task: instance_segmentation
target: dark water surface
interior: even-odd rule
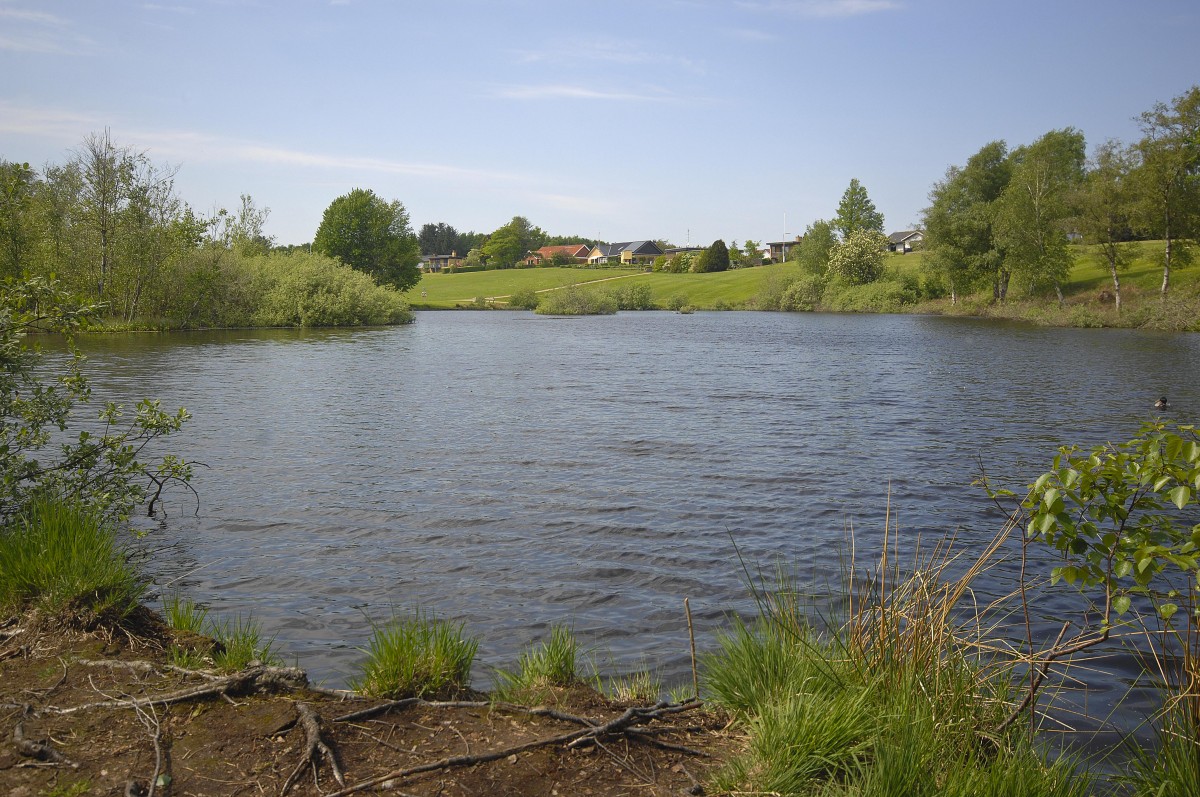
[[[980,466],[1020,487],[1047,467],[1056,445],[1128,439],[1166,393],[1178,420],[1193,421],[1199,404],[1200,336],[1123,331],[1054,330],[978,320],[929,317],[751,313],[639,314],[568,319],[499,312],[422,313],[411,327],[352,331],[259,331],[102,337],[85,340],[99,398],[159,397],[167,408],[185,405],[194,416],[170,448],[209,467],[196,471],[200,508],[177,495],[150,566],[156,577],[226,615],[253,613],[282,650],[329,684],[344,684],[369,636],[370,622],[419,606],[462,621],[481,641],[477,683],[486,684],[491,667],[513,664],[520,649],[556,622],[569,622],[608,673],[655,667],[671,682],[685,679],[689,664],[682,598],[690,597],[703,645],[728,612],[751,608],[731,536],[752,567],[784,560],[819,595],[836,579],[847,526],[854,525],[860,562],[877,555],[888,497],[903,540],[957,530],[966,547],[983,545],[1000,522],[972,481]],[[1095,714],[1121,691],[1099,683],[1087,697]],[[1071,599],[1049,598],[1037,608],[1048,615],[1073,606]],[[1008,592],[1002,571],[982,591]]]

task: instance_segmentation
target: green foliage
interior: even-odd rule
[[[689,302],[687,296],[680,294],[675,294],[668,298],[664,303],[664,308],[673,311],[679,311],[688,306]]]
[[[541,229],[532,225],[525,217],[515,216],[509,223],[492,232],[481,250],[492,268],[512,268],[531,251],[542,246],[546,236]]]
[[[566,287],[543,294],[535,312],[547,315],[612,315],[618,311],[617,302],[609,293],[573,284]]]
[[[520,655],[516,672],[501,670],[497,672],[498,682],[496,693],[501,699],[514,700],[538,700],[555,687],[569,687],[579,682],[578,663],[579,648],[577,638],[568,626],[556,625],[551,628],[549,637]]]
[[[838,282],[828,284],[822,296],[822,308],[830,311],[846,312],[899,313],[920,300],[919,286],[911,279],[889,278],[862,285],[849,285]]]
[[[402,291],[416,284],[420,278],[419,266],[420,249],[416,236],[411,232],[408,213],[399,201],[387,202],[369,189],[355,189],[333,201],[325,211],[312,244],[313,251],[338,259],[353,268],[369,275],[381,284],[386,283]]]
[[[820,305],[826,289],[826,283],[820,276],[813,274],[803,274],[790,283],[780,298],[778,309],[786,311],[812,311],[817,309]]]
[[[643,282],[626,281],[613,288],[609,289],[609,294],[616,303],[619,310],[650,310],[655,309],[650,286]]]
[[[841,235],[843,239],[847,239],[854,233],[860,231],[874,232],[883,235],[884,220],[869,197],[866,190],[856,178],[853,178],[840,201],[837,214],[832,225]]]
[[[1179,596],[1174,590],[1156,591],[1156,583],[1167,570],[1183,572],[1191,588],[1200,580],[1200,524],[1187,523],[1179,513],[1197,506],[1200,492],[1200,441],[1193,428],[1160,421],[1145,424],[1136,438],[1122,444],[1105,444],[1084,452],[1075,446],[1062,447],[1054,458],[1053,469],[1037,478],[1022,505],[1029,516],[1026,535],[1058,550],[1068,563],[1054,569],[1053,578],[1089,586],[1103,586],[1111,597],[1111,609],[1121,616],[1130,609],[1130,595],[1145,595],[1153,601],[1160,616],[1168,620],[1178,609]],[[1112,622],[1107,610],[1103,621]]]
[[[658,676],[645,668],[610,680],[604,692],[613,700],[632,703],[647,704],[657,702],[662,694],[662,683]],[[686,697],[691,697],[690,692]]]
[[[850,285],[861,285],[878,280],[883,273],[886,239],[882,234],[871,230],[860,229],[850,232],[844,241],[835,246],[830,253],[827,267],[829,274]]]
[[[86,794],[90,793],[92,784],[90,779],[84,778],[83,779],[72,781],[66,781],[55,786],[44,793],[45,797],[81,797]]]
[[[531,287],[527,287],[519,290],[508,297],[508,306],[528,310],[535,310],[540,302],[540,295]]]
[[[730,265],[730,257],[728,249],[724,241],[719,239],[706,249],[692,262],[691,269],[694,273],[703,273],[722,272],[728,270]]]
[[[245,262],[260,301],[251,318],[256,325],[314,327],[356,325],[378,325],[408,323],[413,317],[402,295],[389,286],[380,286],[367,274],[346,267],[331,258],[318,254],[299,253],[290,255],[272,254]]]
[[[806,272],[820,276],[825,275],[831,252],[839,241],[833,226],[829,221],[817,220],[807,227],[801,241],[790,248],[788,255],[789,259],[797,261]]]
[[[89,321],[97,308],[74,304],[55,283],[35,278],[24,282],[7,282],[0,294],[0,525],[37,497],[53,497],[112,518],[126,518],[133,507],[151,497],[151,509],[164,484],[187,482],[192,473],[188,463],[168,455],[152,466],[139,459],[146,447],[179,429],[189,415],[182,409],[172,415],[164,412],[157,401],[142,400],[131,418],[126,417],[122,407],[109,403],[97,414],[103,432],[79,431],[73,441],[62,442],[61,435],[68,429],[73,408],[90,400],[90,388],[82,370],[83,358],[74,347],[69,335]],[[65,333],[72,357],[56,375],[40,365],[40,354],[26,345],[26,336],[35,329]]]
[[[1158,731],[1159,745],[1153,750],[1139,748],[1135,751],[1131,776],[1126,779],[1132,787],[1131,791],[1134,797],[1190,797],[1200,793],[1200,719],[1187,705],[1175,705],[1167,714]]]
[[[351,681],[353,688],[367,695],[390,699],[450,695],[461,691],[468,686],[471,667],[477,651],[478,641],[463,637],[464,624],[455,624],[418,612],[408,618],[394,618],[383,626],[374,626],[365,661],[360,665],[361,675]]]
[[[30,608],[52,615],[71,615],[90,621],[97,619],[118,621],[126,617],[138,606],[145,591],[145,582],[130,564],[111,524],[95,511],[83,506],[48,498],[38,498],[26,505],[0,532],[0,608],[13,613]]]

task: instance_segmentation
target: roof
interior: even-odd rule
[[[534,252],[546,260],[560,254],[566,255],[570,257],[581,257],[587,255],[591,248],[585,244],[570,244],[566,245],[543,246]]]
[[[601,256],[608,257],[616,256],[625,251],[629,251],[633,254],[641,254],[646,255],[650,254],[661,255],[662,251],[653,240],[641,240],[629,242],[621,242],[609,244],[598,244],[596,248]]]
[[[901,243],[915,236],[923,235],[923,230],[907,230],[891,233],[888,237],[889,243]]]

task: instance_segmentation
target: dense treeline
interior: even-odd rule
[[[87,136],[66,163],[35,170],[27,164],[0,160],[0,279],[52,278],[83,301],[101,306],[100,314],[111,325],[197,328],[214,326],[384,324],[410,320],[406,304],[395,289],[379,286],[370,275],[304,247],[272,252],[272,241],[263,231],[268,212],[244,194],[235,211],[220,210],[208,218],[195,213],[177,194],[174,184],[176,169],[153,163],[146,154],[121,146],[107,132]]]

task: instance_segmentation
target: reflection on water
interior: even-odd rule
[[[462,621],[481,639],[479,682],[554,622],[569,622],[609,671],[654,666],[670,681],[682,679],[689,665],[682,599],[690,596],[699,631],[706,635],[729,612],[751,609],[733,541],[752,569],[782,559],[820,596],[832,591],[848,527],[854,527],[860,563],[876,551],[888,502],[905,541],[955,530],[967,547],[990,538],[999,521],[971,482],[981,462],[991,475],[1021,485],[1047,465],[1056,445],[1126,439],[1152,414],[1156,396],[1170,395],[1176,419],[1192,420],[1200,337],[1125,331],[1052,330],[966,319],[744,313],[638,314],[560,320],[520,313],[422,313],[412,327],[353,331],[266,331],[110,336],[86,339],[98,398],[160,397],[166,407],[186,406],[194,416],[172,448],[206,465],[197,472],[200,507],[178,495],[150,565],[159,583],[182,588],[220,613],[250,613],[317,677],[343,684],[368,636],[370,621],[419,606]],[[1101,715],[1122,691],[1098,682],[1087,696],[1089,712]],[[1069,596],[1038,603],[1050,632],[1052,615],[1076,608]],[[1008,592],[1003,574],[982,585],[985,592]],[[1116,662],[1122,678],[1137,675],[1132,661]]]

